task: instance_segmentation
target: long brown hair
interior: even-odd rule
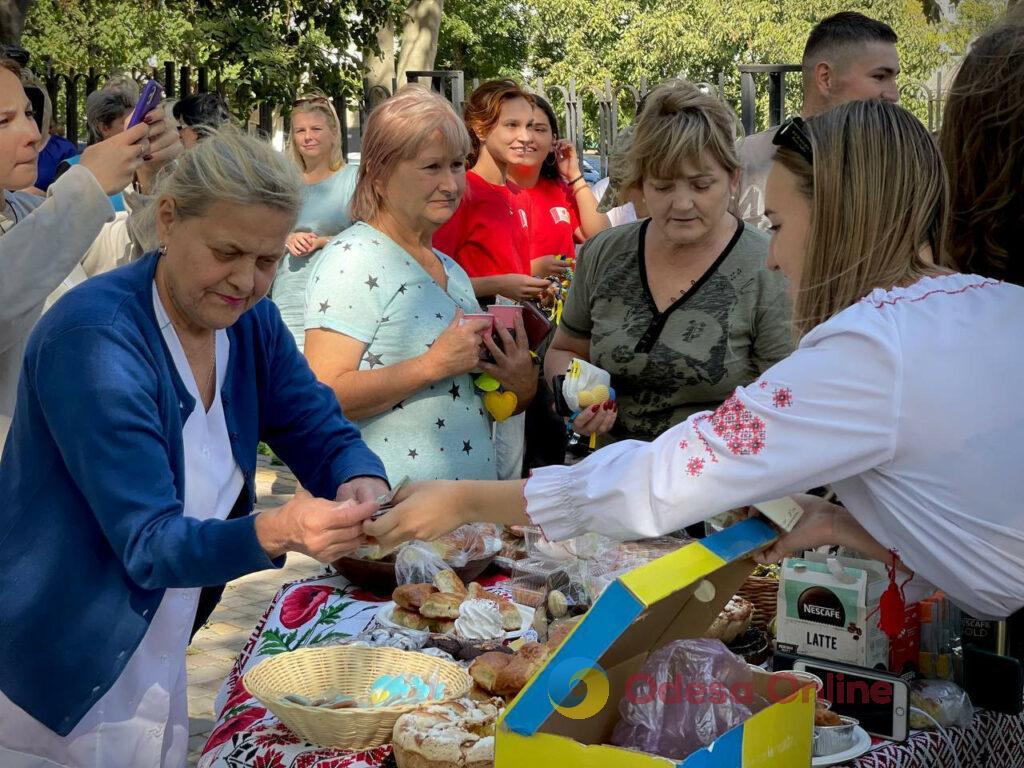
[[[794,328],[800,336],[866,296],[871,290],[906,285],[939,271],[921,252],[927,247],[938,260],[945,234],[948,191],[945,169],[935,141],[917,118],[899,106],[879,100],[846,103],[805,122],[812,146],[813,164],[797,152],[780,146],[774,158],[798,178],[801,189],[811,201],[812,214],[801,279],[794,304]]]
[[[940,138],[940,146],[951,176],[951,211],[947,241],[948,254],[960,269],[1024,285],[1024,258],[1018,252],[1024,242],[1024,194],[1021,189],[1024,178],[1024,10],[1016,12],[976,41],[961,65],[948,95]]]
[[[475,89],[464,106],[463,117],[473,146],[468,160],[468,166],[474,166],[479,156],[481,147],[486,137],[498,123],[502,106],[506,101],[518,98],[525,99],[532,107],[534,98],[512,79],[486,81]]]

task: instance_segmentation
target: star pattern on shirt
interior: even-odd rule
[[[314,283],[319,283],[320,279],[320,277],[318,274],[314,279]]]
[[[375,288],[379,288],[378,282],[378,278],[368,274],[368,279],[365,283],[371,291]]]
[[[382,324],[390,322],[390,316],[386,316],[382,318],[380,322]]]
[[[344,251],[350,251],[352,247],[351,243],[345,242],[342,247]]]
[[[398,293],[399,293],[404,295],[407,291],[407,285],[404,283],[399,286]]]
[[[463,446],[462,451],[468,455],[472,450],[471,441],[465,440],[463,442]]]
[[[435,423],[439,430],[445,427],[446,423],[444,419],[438,418]]]
[[[376,246],[380,246],[380,242],[378,240],[374,239],[370,241],[372,242],[371,243]]]
[[[319,312],[325,314],[329,308],[329,299],[328,301],[320,302]]]
[[[364,363],[365,361],[371,369],[379,365],[383,365],[382,357],[368,351],[364,359]]]
[[[437,319],[442,320],[444,319],[443,315],[440,313],[436,313],[435,316]]]
[[[460,398],[460,386],[453,382],[451,389],[448,390],[449,394],[451,394],[453,401]]]
[[[409,449],[408,454],[410,458],[415,459],[417,458],[418,454],[418,452],[414,449]]]

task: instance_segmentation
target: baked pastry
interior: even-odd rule
[[[753,604],[743,598],[733,597],[708,629],[704,636],[713,639],[720,639],[724,643],[730,643],[747,630],[750,624],[754,608]]]
[[[518,609],[513,603],[506,601],[499,601],[498,606],[502,624],[502,629],[507,632],[514,632],[519,631],[522,627],[523,622],[522,617]]]
[[[448,619],[434,619],[429,622],[430,631],[438,634],[447,635],[453,634],[455,630],[455,621]]]
[[[393,591],[392,598],[396,604],[402,608],[409,610],[418,611],[424,601],[439,590],[432,584],[406,584],[398,587]]]
[[[449,593],[465,596],[468,591],[464,583],[453,570],[445,570],[437,573],[434,577],[433,582],[440,592]]]
[[[511,658],[508,664],[499,670],[492,692],[498,695],[509,697],[516,695],[542,666],[550,654],[550,650],[544,645],[537,643],[528,643],[515,654]]]
[[[400,626],[419,631],[429,631],[430,627],[430,620],[417,612],[402,608],[396,606],[391,617],[392,621]]]
[[[484,690],[492,693],[496,691],[498,677],[502,670],[510,664],[516,654],[507,654],[495,651],[491,651],[478,656],[469,667],[468,671],[473,680]]]
[[[815,711],[814,726],[826,726],[828,727],[842,725],[842,720],[840,716],[831,710],[820,707],[816,707]]]
[[[460,606],[466,595],[447,592],[439,592],[433,594],[421,604],[419,611],[421,615],[429,619],[445,619],[454,620],[458,618]]]
[[[491,768],[494,763],[494,737],[495,725],[503,710],[503,704],[500,699],[475,700],[463,698],[457,700],[431,704],[400,716],[394,726],[392,737],[394,753],[398,768]]]

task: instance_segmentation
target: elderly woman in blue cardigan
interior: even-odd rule
[[[0,467],[0,766],[147,767],[185,765],[188,736],[185,652],[200,590],[261,569],[281,567],[286,551],[300,551],[327,563],[361,543],[361,523],[376,509],[375,498],[388,489],[384,467],[341,413],[332,391],[317,383],[272,303],[263,301],[300,208],[301,182],[290,162],[257,140],[229,130],[186,152],[155,203],[161,251],[88,282],[66,295],[39,323],[28,343],[9,440]],[[281,507],[253,515],[256,447],[262,439],[291,467],[306,490]]]

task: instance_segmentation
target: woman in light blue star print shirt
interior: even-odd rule
[[[373,110],[362,145],[361,169],[351,210],[357,223],[331,240],[307,285],[305,354],[318,378],[334,390],[348,418],[358,421],[364,441],[382,459],[391,478],[432,479],[496,479],[491,420],[474,385],[474,371],[485,369],[516,395],[520,412],[535,394],[537,377],[521,326],[515,342],[502,328],[500,345],[482,338],[487,322],[462,316],[481,313],[469,277],[453,260],[431,248],[432,233],[454,214],[465,188],[465,157],[470,145],[464,125],[444,99],[420,87],[409,86]],[[491,352],[495,365],[479,361],[484,344]]]

